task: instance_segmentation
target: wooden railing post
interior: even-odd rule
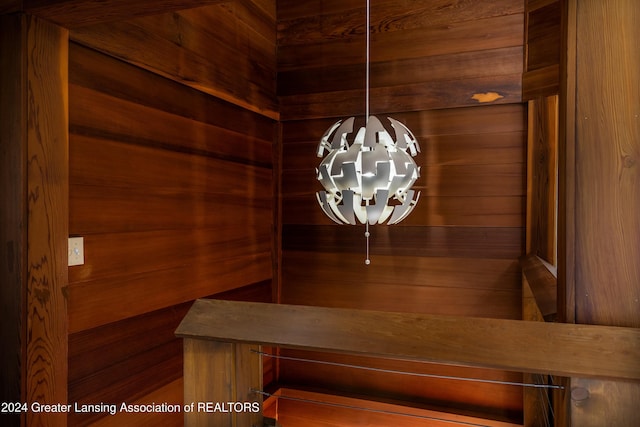
[[[262,373],[260,356],[256,352],[260,348],[256,345],[216,341],[193,338],[184,338],[184,420],[187,427],[213,426],[218,427],[262,427],[262,396],[252,390],[262,390]]]

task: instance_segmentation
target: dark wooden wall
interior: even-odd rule
[[[415,210],[401,225],[372,227],[371,265],[365,266],[364,227],[337,226],[323,215],[313,194],[321,188],[313,173],[320,160],[314,155],[317,142],[328,126],[344,116],[364,115],[365,1],[278,1],[278,93],[281,103],[282,139],[282,271],[281,302],[287,303],[426,313],[521,319],[520,271],[517,260],[524,250],[526,108],[521,103],[524,3],[511,1],[457,2],[432,0],[408,2],[371,2],[371,112],[378,115],[389,114],[407,124],[419,140],[423,151],[416,159],[422,174],[414,187],[423,193]],[[384,374],[306,365],[298,362],[281,363],[282,383],[417,402],[438,407],[447,406],[510,420],[519,420],[523,396],[520,388],[420,378],[412,379]],[[438,374],[519,380],[519,374],[436,366],[304,354],[305,357]]]
[[[241,0],[220,5],[72,30],[69,59],[70,163],[70,234],[85,237],[85,265],[69,268],[69,402],[159,402],[182,403],[182,343],[173,332],[195,298],[210,296],[259,301],[272,301],[274,205],[273,152],[276,124],[272,113],[275,102],[275,37],[269,42],[266,21],[274,22],[273,13],[256,2]],[[182,414],[130,419],[122,413],[99,421],[120,424],[145,422],[182,425]],[[69,425],[85,425],[96,421],[101,414],[70,414]],[[266,379],[273,375],[267,364]]]

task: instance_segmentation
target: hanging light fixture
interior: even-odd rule
[[[369,225],[381,224],[386,221],[389,225],[398,223],[408,216],[417,203],[420,193],[410,189],[418,178],[420,169],[412,159],[420,150],[418,142],[410,130],[402,123],[387,116],[387,128],[378,117],[369,115],[370,45],[370,1],[366,0],[366,59],[365,126],[361,127],[354,133],[355,117],[338,121],[327,130],[321,139],[317,149],[317,157],[324,157],[316,171],[316,175],[325,190],[316,193],[317,199],[322,209],[327,216],[338,224],[365,224],[366,248],[366,264],[370,264],[369,255]],[[395,139],[389,131],[393,131]]]

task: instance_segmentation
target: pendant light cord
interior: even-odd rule
[[[365,27],[366,37],[366,56],[365,61],[366,65],[365,80],[365,123],[368,123],[370,112],[370,61],[370,0],[366,0],[366,23]],[[365,264],[370,265],[369,247],[370,249],[370,239],[369,224],[368,217],[365,226],[366,248],[366,255]]]
[[[370,105],[369,95],[370,87],[370,0],[366,0],[366,29],[365,27],[366,35],[366,72],[365,81],[366,85],[365,92],[365,121],[368,122],[370,111],[369,113]]]

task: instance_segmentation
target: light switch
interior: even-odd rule
[[[83,237],[70,237],[68,240],[68,266],[75,266],[84,264],[84,252]]]

